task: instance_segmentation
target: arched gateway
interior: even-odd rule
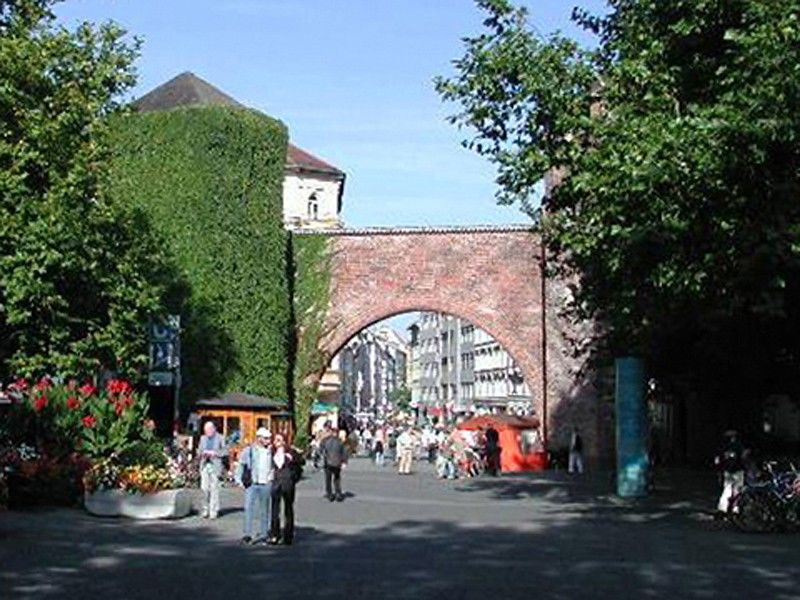
[[[540,236],[524,225],[493,227],[403,228],[382,228],[297,231],[294,236],[326,236],[330,267],[329,303],[319,349],[325,359],[330,359],[351,338],[364,328],[380,320],[403,312],[419,310],[445,312],[464,318],[491,334],[516,360],[532,392],[536,414],[546,422],[546,432],[553,448],[565,445],[572,426],[579,425],[584,433],[590,458],[599,459],[608,455],[609,429],[599,408],[594,388],[581,369],[583,359],[575,356],[575,330],[560,313],[566,287],[551,280],[543,281],[542,246]]]

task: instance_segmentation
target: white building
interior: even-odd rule
[[[530,413],[533,407],[531,393],[516,362],[490,334],[459,317],[435,312],[423,312],[410,328],[412,337],[411,351],[413,361],[417,363],[418,376],[411,380],[412,399],[417,399],[421,405],[446,410],[451,413],[482,412],[497,412]]]
[[[283,188],[283,221],[287,228],[319,229],[342,227],[341,216],[345,178],[345,174],[335,167],[289,142],[287,150]],[[141,112],[170,110],[181,107],[202,106],[227,106],[245,108],[241,103],[192,73],[185,72],[150,91],[134,102],[134,106]]]
[[[364,330],[351,339],[333,359],[323,378],[320,388],[320,397],[334,398],[333,390],[336,386],[335,397],[342,414],[380,417],[391,411],[393,404],[393,395],[395,391],[407,387],[409,346],[402,337],[390,328],[372,329]]]

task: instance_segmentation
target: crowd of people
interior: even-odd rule
[[[501,450],[498,431],[491,427],[475,430],[466,430],[440,425],[417,426],[400,423],[391,423],[382,425],[364,425],[355,429],[346,439],[353,453],[363,456],[370,456],[378,467],[383,467],[388,457],[396,466],[399,475],[408,475],[412,473],[414,461],[425,461],[434,465],[437,476],[443,479],[451,479],[463,477],[474,477],[485,472],[495,476],[499,473]]]

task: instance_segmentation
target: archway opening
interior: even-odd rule
[[[434,311],[409,311],[367,324],[339,346],[321,378],[310,421],[311,435],[318,435],[327,422],[344,430],[358,432],[399,423],[425,428],[450,428],[471,417],[481,415],[535,416],[534,388],[520,364],[506,347],[487,330],[465,318],[449,313]]]

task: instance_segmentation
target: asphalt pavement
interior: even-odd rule
[[[412,476],[398,476],[390,466],[380,469],[363,460],[354,460],[343,475],[347,500],[332,504],[322,497],[322,475],[312,470],[298,486],[296,540],[292,547],[242,546],[242,495],[239,489],[224,489],[222,517],[212,522],[195,516],[176,521],[150,522],[94,518],[77,509],[43,509],[0,513],[0,599],[34,598],[115,599],[235,599],[253,597],[378,599],[387,598],[439,599],[579,598],[739,598],[800,599],[800,536],[742,534],[712,520],[706,510],[713,506],[714,481],[707,473],[675,472],[665,474],[654,497],[639,501],[623,501],[610,494],[607,474],[572,477],[564,473],[448,481],[436,480],[429,466],[420,463]]]

